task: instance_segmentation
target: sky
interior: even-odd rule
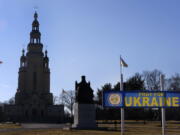
[[[120,54],[129,66],[128,68],[124,69],[124,74],[125,80],[132,76],[137,72],[150,71],[155,69],[159,69],[169,77],[180,72],[180,0],[0,0],[0,60],[4,62],[0,66],[0,101],[2,102],[9,99],[15,95],[17,89],[19,64],[22,48],[26,48],[29,41],[29,34],[31,30],[31,26],[33,19],[33,15],[36,9],[38,13],[41,33],[41,40],[44,45],[44,49],[48,49],[48,55],[50,60],[51,80],[51,92],[58,97],[62,89],[69,90],[74,90],[76,80],[80,82],[82,74],[86,76],[86,80],[91,82],[91,87],[95,91],[107,82],[114,84],[120,80],[120,65],[119,59]]]

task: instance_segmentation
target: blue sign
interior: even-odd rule
[[[164,102],[165,93],[161,92],[125,92],[125,106],[128,107],[163,107],[165,105]]]
[[[123,93],[119,91],[107,91],[103,93],[103,103],[105,107],[123,107],[124,101],[123,97]]]
[[[143,108],[147,107],[147,108],[166,107],[180,107],[180,92],[172,92],[164,91],[166,92],[156,91],[124,91],[110,90],[108,91],[104,91],[103,96],[103,106],[106,107],[115,107],[119,108],[123,107],[140,108],[144,107]]]
[[[180,107],[180,92],[166,92],[166,99],[165,99],[166,101],[165,104],[166,102],[165,107]]]

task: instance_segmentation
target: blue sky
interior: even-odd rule
[[[180,72],[180,0],[0,0],[0,58],[4,63],[0,65],[0,101],[7,100],[15,94],[17,88],[17,84],[19,63],[22,48],[25,48],[29,42],[29,34],[31,30],[31,24],[33,20],[34,7],[38,7],[39,20],[40,24],[40,29],[42,36],[42,42],[48,50],[48,54],[50,58],[51,78],[51,92],[55,95],[59,95],[62,89],[69,90],[74,89],[76,80],[80,81],[81,75],[87,75],[87,80],[91,82],[91,86],[95,91],[107,82],[115,84],[119,79],[119,57],[121,54],[130,67],[124,70],[125,79],[133,75],[137,72],[142,72],[148,70],[158,69],[164,72],[167,77]]]

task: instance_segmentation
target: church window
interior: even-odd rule
[[[23,61],[22,63],[22,67],[25,67],[25,63]]]

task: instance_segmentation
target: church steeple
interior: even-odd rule
[[[47,55],[47,50],[45,50],[44,65],[45,68],[49,68],[49,59]]]
[[[35,11],[34,15],[34,19],[37,20],[38,16],[37,12]]]
[[[36,11],[34,14],[34,20],[32,24],[32,30],[30,34],[30,44],[40,44],[41,42],[41,33],[39,31],[39,24],[38,19],[37,21],[38,15]]]
[[[32,30],[30,33],[30,43],[29,41],[26,52],[23,48],[22,53],[20,60],[20,66],[18,74],[19,74],[18,79],[18,86],[17,91],[15,97],[15,105],[10,108],[6,109],[7,111],[7,117],[13,120],[19,120],[33,122],[40,122],[45,121],[50,122],[54,119],[56,122],[60,119],[59,115],[64,114],[63,109],[62,107],[58,106],[53,106],[53,96],[51,92],[50,91],[50,72],[49,63],[48,52],[47,50],[43,51],[43,45],[40,40],[41,36],[39,29],[38,15],[35,11],[34,15],[34,19],[32,23]]]
[[[25,51],[23,48],[22,53],[22,55],[20,61],[20,67],[25,67],[26,60],[26,56],[24,55]]]

